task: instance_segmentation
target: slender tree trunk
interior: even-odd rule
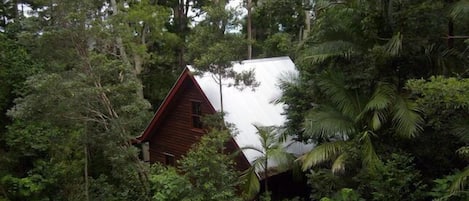
[[[88,153],[87,142],[85,142],[84,148],[85,160],[84,169],[85,191],[85,197],[86,201],[89,201],[89,188],[88,171]]]
[[[134,67],[130,61],[129,56],[128,56],[123,42],[122,37],[119,36],[119,33],[117,33],[116,40],[117,46],[119,50],[120,55],[125,65],[127,65],[132,68],[132,71],[136,77],[138,81],[141,86],[136,92],[139,98],[144,99],[143,92],[143,86],[142,82],[139,77],[139,75],[142,70],[143,60],[140,55],[139,56],[136,52],[134,55]],[[118,6],[116,0],[112,0],[110,1],[112,10],[113,10],[112,15],[115,16],[118,14],[119,10],[118,11]],[[144,41],[144,38],[142,38],[142,41]]]
[[[189,7],[188,3],[184,0],[179,0],[179,2],[177,6],[173,11],[178,12],[174,14],[177,16],[177,23],[178,35],[181,39],[183,41],[187,40],[186,39],[187,31],[186,33],[187,21],[187,16],[189,8]],[[178,48],[178,67],[182,69],[185,68],[186,63],[185,62],[184,58],[185,50],[185,43],[181,43]]]
[[[252,18],[251,12],[252,8],[252,0],[248,0],[247,3],[247,28],[248,46],[247,55],[249,60],[252,59]]]
[[[449,49],[452,49],[454,46],[454,24],[452,19],[449,19],[448,26],[448,36],[447,45]]]
[[[220,110],[223,116],[222,117],[223,119],[224,113],[223,98],[222,82],[222,76],[220,71],[219,69],[218,78],[219,89],[220,97]]]
[[[138,90],[137,88],[137,96],[141,98],[142,99],[144,99],[143,86],[142,82],[139,77],[141,73],[143,70],[143,60],[141,56],[137,54],[135,54],[134,57],[135,66],[134,69],[134,73],[136,77],[139,84],[141,84],[141,86]]]
[[[310,32],[311,26],[311,11],[309,10],[305,10],[305,28],[302,35],[302,39],[301,36],[299,37],[300,39],[305,40],[308,36]]]
[[[265,192],[267,195],[268,191],[268,165],[267,167],[268,163],[268,159],[267,156],[265,162],[264,166],[265,164],[264,177],[264,182]]]

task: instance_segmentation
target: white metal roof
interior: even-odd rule
[[[253,124],[264,126],[282,126],[286,120],[284,114],[284,104],[280,103],[277,104],[271,103],[280,97],[282,92],[278,85],[280,77],[290,74],[298,74],[294,64],[289,57],[278,57],[263,59],[247,60],[235,63],[232,69],[237,73],[248,70],[254,70],[255,74],[255,78],[259,85],[253,89],[248,87],[242,90],[228,85],[234,81],[228,78],[224,79],[222,88],[224,112],[226,112],[225,121],[234,124],[238,132],[234,137],[240,148],[251,146],[261,149],[261,144],[256,133],[256,129]],[[219,86],[210,73],[205,73],[194,77],[214,108],[219,111],[221,107],[220,102]],[[296,143],[286,150],[299,156],[312,148],[311,146],[305,146],[301,143]],[[254,151],[245,149],[243,153],[251,164],[260,154]]]

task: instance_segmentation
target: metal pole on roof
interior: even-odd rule
[[[220,109],[222,114],[224,113],[223,102],[222,84],[222,76],[221,71],[219,66],[218,72],[219,71],[218,75],[219,77],[218,76],[219,86],[220,102]]]

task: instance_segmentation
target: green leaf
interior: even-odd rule
[[[327,161],[331,161],[335,159],[341,154],[343,153],[346,142],[342,141],[337,141],[333,142],[328,142],[321,144],[317,146],[309,152],[302,156],[297,159],[298,160],[302,161],[302,170],[306,170],[312,167],[323,163]]]
[[[415,103],[409,102],[402,98],[403,97],[398,96],[395,104],[393,110],[393,123],[396,128],[396,132],[399,136],[409,138],[415,137],[418,134],[423,130],[422,126],[424,122],[423,118],[419,115],[419,109]]]

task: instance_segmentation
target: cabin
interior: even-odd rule
[[[157,111],[142,135],[137,138],[143,145],[144,159],[151,163],[158,162],[169,165],[173,165],[179,159],[205,134],[201,120],[204,115],[214,114],[222,108],[220,97],[220,85],[215,81],[213,73],[194,74],[188,66],[182,73]],[[226,145],[226,149],[230,152],[238,150],[242,147],[251,146],[262,148],[256,133],[256,129],[253,124],[265,126],[282,126],[286,119],[283,114],[285,105],[278,103],[273,103],[283,94],[279,86],[279,79],[283,76],[297,75],[296,67],[289,57],[278,57],[273,58],[248,60],[234,63],[233,68],[234,72],[252,71],[256,83],[256,87],[236,87],[233,79],[227,78],[222,79],[223,108],[225,115],[224,120],[234,125],[237,131]],[[243,150],[235,160],[237,167],[241,171],[247,169],[256,158],[258,153],[251,150]],[[289,144],[287,150],[296,155],[300,155],[310,150],[311,146],[297,142]],[[285,188],[285,183],[281,183],[282,188]],[[269,189],[275,189],[275,184]],[[274,166],[275,162],[270,164]]]

